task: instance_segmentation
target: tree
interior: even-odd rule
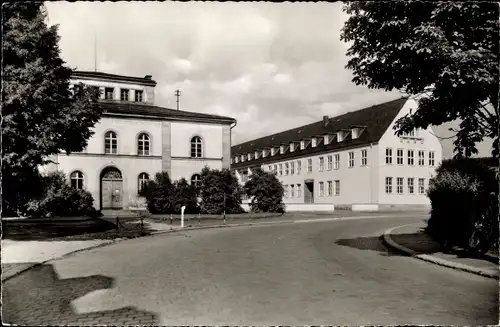
[[[469,156],[477,152],[475,145],[485,137],[493,138],[493,157],[499,157],[499,106],[498,102],[499,72],[499,5],[493,2],[431,2],[409,1],[345,2],[344,11],[350,15],[342,30],[341,40],[352,43],[346,54],[351,57],[346,67],[354,72],[353,83],[388,91],[396,89],[418,99],[419,107],[417,111],[398,120],[395,128],[398,135],[413,130],[456,120],[461,121],[454,141],[456,157]]]
[[[284,189],[281,183],[277,178],[275,174],[270,172],[266,172],[260,168],[256,168],[253,172],[249,180],[245,184],[245,192],[251,199],[250,207],[252,212],[273,212],[284,213],[284,205],[283,201]]]
[[[91,128],[99,121],[102,112],[97,102],[98,96],[97,90],[83,86],[70,90],[70,78],[73,70],[64,66],[64,61],[60,58],[59,39],[56,26],[48,27],[45,22],[46,16],[45,8],[41,2],[9,2],[2,5],[3,37],[3,48],[2,75],[3,79],[2,100],[2,183],[3,190],[2,209],[14,211],[22,207],[28,198],[33,195],[29,193],[31,180],[38,178],[37,166],[50,162],[49,157],[62,151],[69,153],[83,150],[92,134]]]
[[[228,169],[217,170],[206,167],[201,170],[201,180],[200,193],[201,199],[200,208],[202,213],[215,214],[221,214],[225,211],[227,213],[239,213],[243,212],[241,205],[241,198],[242,190],[235,175]]]
[[[181,178],[180,180],[173,183],[173,210],[176,214],[181,212],[181,207],[185,205],[185,213],[198,213],[197,196],[197,191],[195,186],[189,184],[185,178]]]
[[[160,172],[155,174],[155,181],[150,180],[140,189],[139,195],[145,197],[147,201],[147,207],[149,212],[153,214],[170,214],[174,213],[174,203],[175,189],[173,185],[167,172]]]

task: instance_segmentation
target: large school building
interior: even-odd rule
[[[324,116],[321,121],[263,137],[233,146],[231,150],[231,167],[235,172],[241,183],[246,183],[254,168],[259,167],[267,171],[275,172],[285,189],[284,201],[288,211],[329,211],[342,208],[356,210],[383,210],[399,208],[427,208],[431,205],[425,193],[430,179],[442,159],[442,149],[440,141],[432,132],[431,127],[425,130],[419,129],[402,136],[396,136],[393,127],[398,118],[417,110],[417,102],[406,97],[334,117]],[[250,202],[245,198],[244,203]]]

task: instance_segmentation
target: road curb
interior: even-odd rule
[[[399,244],[392,239],[391,234],[394,230],[400,228],[404,227],[409,225],[403,225],[386,230],[383,235],[383,240],[386,245],[415,258],[442,266],[471,273],[485,277],[496,279],[499,279],[499,271],[492,269],[484,269],[458,263],[447,260],[442,259],[431,255],[425,254],[419,254],[415,251]]]
[[[152,236],[183,231],[188,231],[204,229],[217,228],[242,227],[245,226],[270,225],[302,223],[332,221],[349,220],[378,218],[393,218],[394,216],[383,215],[379,216],[369,216],[347,217],[322,218],[314,219],[300,219],[288,221],[279,221],[259,222],[247,223],[225,224],[202,226],[179,228],[173,228],[169,230],[165,230],[153,232],[149,235],[141,236],[138,237]],[[54,261],[62,259],[80,252],[87,251],[102,247],[108,246],[123,241],[129,240],[131,238],[118,238],[107,242],[101,243],[101,244],[69,252],[61,256],[54,258],[52,258],[25,268],[4,279],[2,273],[2,282],[9,280],[33,268],[38,267],[52,261]],[[408,218],[419,218],[427,215],[417,215],[415,216],[408,216]]]

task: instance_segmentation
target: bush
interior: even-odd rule
[[[205,166],[201,173],[201,181],[200,192],[201,198],[200,209],[201,213],[210,214],[221,214],[225,211],[227,213],[243,213],[244,211],[241,205],[241,198],[242,190],[235,175],[229,169],[217,170],[212,170]]]
[[[181,207],[186,205],[185,213],[198,213],[197,196],[197,192],[194,186],[189,185],[187,181],[183,178],[172,183],[167,172],[162,172],[155,175],[155,181],[150,181],[143,187],[139,193],[140,196],[144,196],[146,198],[148,211],[153,214],[177,214],[181,213]]]
[[[88,216],[95,217],[100,216],[100,212],[93,207],[94,200],[92,196],[88,191],[76,189],[68,185],[65,176],[63,172],[58,172],[42,177],[43,193],[36,199],[29,200],[26,206],[26,212],[29,216],[36,217],[50,217],[54,216],[65,217]]]
[[[245,185],[245,191],[248,196],[252,198],[250,205],[251,212],[264,212],[285,213],[285,206],[282,200],[283,199],[284,191],[283,186],[274,173],[266,172],[259,168],[254,170],[250,178]]]
[[[430,182],[427,194],[431,202],[432,209],[430,218],[426,229],[427,233],[447,248],[454,246],[458,246],[471,251],[483,251],[492,245],[492,235],[498,235],[498,214],[494,215],[498,210],[498,203],[495,199],[498,195],[498,185],[494,172],[476,160],[466,159],[453,159],[444,161],[436,171],[437,175]],[[478,238],[474,242],[472,238]],[[485,226],[489,228],[480,228]]]

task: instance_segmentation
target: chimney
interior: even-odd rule
[[[323,122],[325,128],[328,124],[329,122],[329,117],[326,115],[324,116],[323,117]]]
[[[152,75],[146,75],[144,78],[144,79],[149,80],[153,79],[152,78]]]

